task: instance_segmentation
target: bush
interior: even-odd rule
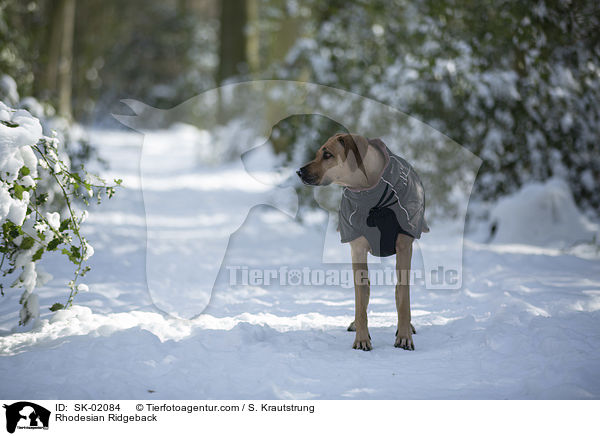
[[[278,78],[298,78],[345,89],[390,105],[416,117],[453,139],[483,159],[474,194],[481,199],[492,200],[515,191],[527,181],[559,177],[567,180],[578,204],[592,213],[600,209],[600,192],[597,187],[600,171],[599,149],[600,97],[599,5],[595,1],[565,2],[558,0],[541,0],[525,4],[503,0],[494,0],[490,2],[441,0],[396,1],[394,6],[383,0],[368,2],[310,2],[306,5],[314,18],[304,33],[311,37],[298,40],[282,64],[274,70]]]
[[[0,101],[0,211],[1,239],[0,252],[2,256],[0,268],[4,277],[14,272],[21,272],[11,286],[25,288],[21,297],[20,325],[39,316],[39,304],[34,289],[44,284],[51,277],[38,268],[37,263],[46,252],[57,251],[65,255],[73,265],[74,275],[68,283],[69,294],[64,303],[56,303],[49,309],[55,311],[71,306],[78,292],[87,290],[87,285],[77,282],[90,270],[86,262],[93,253],[93,249],[81,232],[81,225],[88,216],[84,206],[89,205],[89,199],[94,199],[99,203],[104,195],[112,198],[116,187],[108,185],[103,179],[87,173],[82,164],[79,170],[72,169],[68,158],[59,149],[60,142],[55,135],[51,137],[43,135],[40,120],[24,109],[12,109]],[[0,291],[4,294],[3,284],[0,284]],[[117,185],[122,181],[114,180]]]

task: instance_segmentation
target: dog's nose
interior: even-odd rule
[[[297,170],[296,173],[301,179],[303,176],[303,168],[301,168]]]

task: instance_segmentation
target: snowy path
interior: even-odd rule
[[[268,206],[253,209],[244,227],[233,236],[207,311],[191,321],[170,317],[155,308],[146,286],[146,220],[138,176],[142,135],[92,132],[92,139],[111,162],[110,177],[123,177],[125,189],[90,215],[86,230],[95,249],[87,282],[91,292],[78,296],[78,307],[53,317],[47,312],[33,330],[13,327],[17,324],[17,293],[10,290],[0,301],[0,396],[6,398],[113,398],[226,399],[251,398],[305,399],[356,398],[372,399],[435,398],[600,398],[600,262],[548,250],[518,246],[489,246],[467,241],[464,285],[461,291],[430,291],[416,287],[411,291],[416,352],[394,349],[395,311],[392,287],[372,287],[369,309],[370,331],[375,349],[368,353],[351,350],[353,335],[344,330],[353,318],[354,290],[331,286],[229,286],[227,266],[247,264],[267,268],[312,266],[320,257],[325,215],[312,214],[303,225]],[[180,240],[186,240],[192,231],[225,232],[228,222],[222,207],[249,192],[218,184],[205,194],[217,200],[205,202],[206,228],[191,228],[176,206],[183,199],[174,187],[172,204],[148,227],[163,224]],[[69,279],[69,271],[55,259],[47,259],[45,267],[56,276],[39,294],[43,309],[64,297],[60,286]],[[206,181],[228,170],[231,178],[246,176],[242,167],[232,165],[202,170]],[[145,180],[146,185],[165,190],[185,182],[185,173],[177,180]],[[424,248],[443,247],[432,233]],[[191,245],[187,259],[192,263],[196,247]],[[210,252],[210,245],[201,248]]]

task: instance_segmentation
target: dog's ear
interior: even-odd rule
[[[352,171],[359,169],[367,176],[363,161],[363,159],[367,152],[368,146],[368,140],[365,138],[359,135],[344,134],[339,136],[338,140],[344,148],[345,158],[348,159],[350,155],[349,165]]]

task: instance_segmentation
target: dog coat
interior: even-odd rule
[[[368,139],[370,144],[381,150],[386,160],[386,164],[378,182],[374,187],[362,191],[344,187],[339,216],[341,243],[349,242],[361,236],[365,236],[370,245],[372,254],[381,257],[389,256],[396,253],[395,244],[398,233],[406,234],[414,238],[419,239],[426,225],[424,220],[425,198],[424,190],[420,178],[410,164],[405,160],[393,154],[380,139]]]

